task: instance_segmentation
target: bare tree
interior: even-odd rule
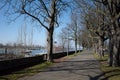
[[[110,67],[111,65],[116,66],[120,66],[120,55],[119,57],[120,53],[120,21],[119,23],[120,17],[120,0],[102,0],[105,2],[102,2],[106,7],[108,9],[110,17],[111,25],[108,26],[112,27],[109,29],[111,29],[110,33],[111,32],[109,36],[109,37],[112,42],[111,44],[114,44],[110,46],[112,47],[113,46],[113,61],[110,61]]]
[[[67,39],[66,33],[67,34],[64,28],[63,28],[59,34],[60,45],[61,43],[63,51],[64,53],[65,50],[65,46],[67,42],[66,38]]]
[[[120,57],[119,56],[120,52],[119,54],[120,50],[120,34],[119,36],[120,32],[120,20],[119,22],[120,18],[120,0],[93,0],[99,3],[100,4],[101,4],[105,6],[106,10],[108,10],[108,14],[106,16],[110,17],[109,18],[110,23],[107,25],[109,29],[108,28],[109,43],[109,66],[120,66]]]
[[[19,30],[18,33],[18,43],[24,46],[24,47],[28,44],[26,43],[27,37],[27,29],[26,20],[20,27],[18,30]]]
[[[106,28],[105,24],[106,20],[105,22],[105,17],[103,16],[106,16],[102,14],[98,11],[103,11],[105,13],[104,7],[101,5],[94,3],[95,7],[95,10],[91,12],[94,12],[90,14],[92,15],[90,15],[89,16],[89,20],[90,24],[94,24],[92,26],[88,26],[88,29],[92,30],[92,33],[93,31],[96,35],[97,33],[98,39],[99,51],[100,57],[103,57],[104,55],[104,50],[103,52],[104,46],[104,41],[109,38],[106,36],[106,30],[103,29]],[[93,17],[90,18],[90,16],[92,16],[93,14]],[[90,22],[91,19],[93,22]],[[94,21],[94,19],[95,19],[95,20]],[[97,26],[97,27],[96,28],[96,26]]]
[[[16,18],[20,16],[22,15],[20,14],[24,14],[32,18],[32,20],[38,22],[40,25],[41,26],[45,29],[47,30],[47,48],[48,52],[47,61],[53,61],[52,57],[53,49],[53,34],[55,26],[58,26],[58,17],[61,13],[64,9],[65,10],[68,5],[69,2],[65,0],[8,0],[10,1],[6,0],[3,0],[3,2],[2,0],[3,6],[1,6],[2,8],[4,5],[8,5],[6,7],[10,6],[9,7],[7,10],[7,12],[12,12],[12,14],[14,13],[16,14],[17,12],[17,16]]]
[[[120,32],[120,0],[92,0],[92,1],[88,3],[88,1],[86,0],[87,1],[83,0],[77,0],[75,1],[79,3],[78,4],[80,7],[83,6],[81,9],[84,9],[85,11],[84,12],[89,14],[87,15],[91,15],[88,17],[87,16],[88,20],[86,20],[87,24],[89,24],[88,28],[89,26],[90,28],[90,26],[95,28],[95,27],[99,29],[93,29],[96,31],[94,31],[97,35],[99,37],[98,39],[102,42],[100,43],[102,47],[103,43],[103,41],[108,37],[109,39],[109,66],[119,66],[120,64],[120,59],[119,55],[120,49],[120,34],[119,36]],[[84,1],[80,3],[78,1]],[[89,10],[92,8],[92,9],[90,12]],[[105,34],[107,33],[107,37],[106,36]],[[97,6],[96,4],[97,2]],[[85,9],[87,9],[86,11]],[[90,13],[88,13],[89,11]]]
[[[71,14],[71,22],[68,26],[69,32],[71,33],[70,36],[74,41],[75,43],[75,53],[77,53],[77,46],[78,44],[77,43],[78,39],[77,41],[78,37],[78,28],[80,27],[79,22],[80,24],[80,21],[78,17],[78,14],[74,11],[72,12],[75,12]]]
[[[66,52],[67,50],[67,55],[69,55],[69,51],[71,46],[70,45],[70,40],[74,40],[71,38],[71,34],[70,36],[71,33],[68,27],[68,24],[66,27],[62,28],[60,33],[59,34],[59,38],[60,38],[62,43],[62,47],[63,47]]]

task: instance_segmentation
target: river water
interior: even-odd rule
[[[46,54],[48,52],[44,49],[40,49],[42,50],[26,50],[26,52],[33,56],[38,55]],[[16,54],[20,54],[21,51],[16,49],[8,49],[7,51],[8,55],[10,53]],[[5,53],[5,49],[4,48],[0,48],[0,54],[4,54]]]

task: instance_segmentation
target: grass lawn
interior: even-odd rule
[[[99,56],[95,54],[93,55],[100,61],[101,65],[101,67],[100,65],[101,69],[105,74],[105,78],[109,80],[120,80],[120,67],[109,67],[107,61],[108,55],[105,55],[103,58],[99,58]]]

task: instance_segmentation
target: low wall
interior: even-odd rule
[[[8,74],[12,72],[20,70],[25,68],[28,67],[38,64],[44,62],[44,58],[43,60],[44,56],[43,55],[39,56],[31,57],[16,59],[3,61],[0,61],[0,75]]]
[[[44,61],[45,55],[40,55],[42,56],[38,56],[23,58],[10,60],[2,61],[0,61],[0,75],[3,75],[11,73],[11,72],[20,70],[25,68],[28,67],[41,63],[43,63],[45,60]],[[67,55],[67,52],[62,52],[58,53],[54,53],[53,55],[53,59],[55,59],[63,57]],[[71,51],[70,50],[69,55],[74,54],[75,51]]]
[[[54,53],[53,55],[53,59],[61,58],[62,57],[67,56],[67,52],[62,52],[58,53]],[[68,55],[74,54],[75,52],[76,51],[72,51],[68,52]]]

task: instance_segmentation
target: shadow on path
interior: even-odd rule
[[[66,71],[70,73],[68,74],[73,74],[83,76],[88,76],[89,78],[89,80],[109,80],[107,79],[113,76],[120,75],[119,73],[117,74],[112,75],[105,77],[105,74],[108,74],[114,72],[118,71],[116,72],[120,71],[120,70],[116,70],[110,71],[104,73],[100,73],[100,75],[98,71],[99,69],[99,65],[96,65],[97,62],[98,64],[100,63],[96,60],[83,60],[79,61],[65,61],[61,63],[59,63],[59,66],[49,67],[49,69],[43,71],[39,71],[43,73],[50,72],[50,73],[55,72]],[[89,73],[91,73],[91,72],[98,75],[95,76],[91,76]],[[82,73],[81,72],[81,71],[84,72],[84,71],[88,73]]]
[[[38,71],[39,73],[33,76],[29,76],[19,79],[20,80],[106,80],[112,76],[115,76],[120,74],[112,75],[105,77],[105,74],[111,73],[117,71],[115,70],[103,73],[100,69],[99,61],[98,61],[95,59],[94,58],[92,54],[88,52],[84,52],[86,53],[83,53],[74,57],[74,58],[67,60],[64,61],[59,63],[56,63],[52,66],[51,66],[44,70],[40,71]]]
[[[81,76],[85,76],[89,77],[89,80],[107,80],[107,76],[106,78],[104,77],[105,73],[99,73],[98,69],[99,71],[99,67],[98,66],[100,65],[96,65],[96,63],[100,63],[96,60],[83,60],[79,61],[65,61],[61,63],[60,62],[58,67],[57,65],[53,67],[49,67],[49,68],[43,71],[39,71],[42,73],[45,73],[50,72],[48,73],[56,72],[60,72],[65,71],[70,72],[67,74],[73,74]],[[91,73],[97,75],[95,76],[89,75],[91,74]]]

